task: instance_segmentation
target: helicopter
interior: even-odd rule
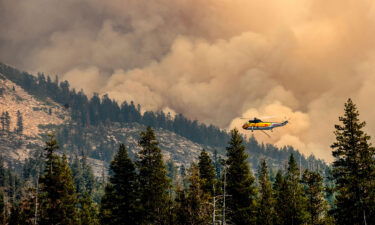
[[[259,130],[263,132],[265,134],[270,137],[270,135],[269,134],[265,132],[265,130],[269,130],[273,131],[274,128],[285,126],[287,123],[288,125],[288,120],[286,120],[282,122],[265,122],[255,117],[253,118],[255,119],[250,120],[244,124],[243,124],[242,128],[246,130],[251,130],[252,132],[255,130]]]

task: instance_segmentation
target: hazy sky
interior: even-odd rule
[[[142,105],[144,109],[159,110],[170,110],[207,123],[212,123],[222,128],[240,127],[243,122],[239,117],[248,117],[277,115],[273,120],[291,118],[291,125],[275,130],[271,139],[260,133],[255,133],[256,137],[262,141],[274,143],[280,146],[288,144],[298,148],[307,155],[312,153],[329,161],[331,153],[329,146],[333,140],[333,126],[343,111],[343,104],[349,96],[357,103],[363,120],[368,121],[367,132],[375,136],[375,4],[373,0],[155,0],[80,0],[0,0],[0,61],[31,72],[43,71],[48,74],[56,74],[70,81],[73,87],[82,88],[88,93],[96,92],[108,94],[119,101],[132,100]]]

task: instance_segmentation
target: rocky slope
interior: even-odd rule
[[[1,131],[0,136],[0,154],[6,159],[14,164],[20,164],[27,158],[31,156],[34,151],[42,149],[44,145],[45,135],[49,132],[55,132],[60,139],[61,151],[69,155],[80,154],[84,151],[89,157],[88,161],[92,164],[95,174],[99,176],[110,160],[117,149],[119,143],[125,143],[134,158],[139,150],[137,142],[141,131],[145,129],[145,126],[135,123],[127,124],[112,123],[105,126],[78,128],[72,125],[69,114],[69,109],[66,108],[49,99],[39,99],[29,94],[20,87],[0,74],[0,114],[3,112],[9,112],[11,120],[10,127],[10,131]],[[189,164],[196,159],[204,146],[193,142],[172,132],[157,128],[156,133],[165,160],[172,160],[176,165]],[[16,126],[16,118],[17,110],[21,112],[23,120],[23,133],[19,134],[15,132]],[[84,149],[76,143],[85,142]],[[75,141],[69,140],[73,135]],[[67,132],[69,137],[63,137]],[[74,136],[78,131],[79,129],[79,134]]]

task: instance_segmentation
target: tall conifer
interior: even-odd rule
[[[323,224],[326,214],[327,207],[327,203],[324,198],[324,194],[323,179],[321,175],[317,172],[305,170],[303,175],[302,180],[305,185],[305,195],[307,198],[307,210],[309,214],[309,219],[307,220],[308,224],[312,225],[319,224]]]
[[[285,225],[296,225],[305,223],[307,217],[306,206],[306,199],[304,196],[302,183],[301,185],[300,180],[300,172],[294,157],[292,153],[289,159],[288,166],[284,182],[285,182],[285,200],[284,204],[285,210]]]
[[[336,208],[334,211],[334,215],[338,224],[375,224],[375,148],[369,143],[370,137],[363,130],[366,124],[365,122],[360,122],[359,117],[359,113],[356,106],[350,98],[345,104],[345,111],[344,116],[339,117],[340,125],[335,125],[335,129],[336,141],[330,146],[333,150],[333,155],[335,159],[333,163],[333,176],[335,180],[337,193],[336,200]]]
[[[268,168],[265,160],[262,160],[258,173],[259,189],[259,193],[260,195],[258,203],[257,218],[257,224],[269,225],[273,225],[275,213],[274,209],[275,201],[273,197],[273,192],[269,176]]]
[[[276,173],[275,181],[273,185],[273,189],[275,202],[275,213],[274,224],[277,225],[281,225],[288,224],[284,221],[286,221],[286,214],[284,202],[288,201],[286,194],[286,188],[287,188],[285,180],[281,170],[278,170],[277,175]]]
[[[110,168],[110,176],[109,181],[110,181],[105,190],[105,194],[102,199],[101,206],[101,220],[102,224],[125,225],[139,224],[139,219],[137,213],[138,209],[137,202],[137,195],[138,187],[136,177],[135,167],[128,155],[125,145],[121,144],[118,152],[111,163]]]
[[[196,164],[192,164],[190,170],[190,174],[188,179],[189,181],[189,187],[187,193],[187,199],[186,204],[187,202],[188,218],[188,224],[209,224],[212,220],[212,208],[210,204],[209,199],[201,186],[203,182],[202,181],[199,174],[199,169]]]
[[[22,134],[23,132],[23,118],[21,113],[18,109],[16,116],[17,116],[17,119],[16,126],[17,124],[16,131],[18,134]]]
[[[212,196],[214,194],[215,174],[215,169],[214,167],[211,159],[207,152],[203,149],[199,158],[198,166],[199,170],[199,174],[202,184],[202,188],[203,192]]]
[[[231,223],[238,224],[254,224],[256,223],[255,219],[256,211],[255,205],[256,191],[254,184],[254,178],[250,170],[249,165],[247,161],[248,156],[245,152],[245,148],[243,144],[243,140],[239,133],[237,129],[231,130],[231,139],[227,148],[227,157],[228,155],[227,164],[228,168],[226,189],[229,196],[228,198],[229,218]]]
[[[76,201],[76,197],[74,185],[70,169],[65,156],[62,158],[55,154],[55,152],[58,148],[56,139],[51,135],[49,140],[46,143],[45,152],[46,150],[45,170],[43,176],[39,179],[40,189],[40,206],[39,225],[48,225],[67,224],[65,225],[77,224]]]
[[[142,207],[142,224],[165,224],[165,221],[168,221],[168,213],[169,195],[168,191],[170,186],[170,182],[167,176],[166,168],[163,161],[161,152],[153,130],[149,127],[143,132],[141,132],[139,143],[142,149],[139,153],[139,160],[137,164],[139,172],[140,200]]]

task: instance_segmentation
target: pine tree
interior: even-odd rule
[[[9,133],[10,129],[11,119],[10,115],[8,111],[7,110],[4,114],[4,127],[5,131],[8,131]]]
[[[5,131],[5,112],[2,112],[1,116],[0,116],[1,130],[4,131]]]
[[[231,131],[231,139],[227,148],[227,157],[228,155],[227,164],[228,168],[227,179],[227,194],[231,196],[228,197],[228,204],[230,221],[235,224],[255,224],[255,216],[256,212],[255,205],[256,190],[254,186],[254,178],[250,170],[249,166],[247,162],[247,155],[245,152],[245,148],[243,144],[243,140],[238,131],[235,129]]]
[[[202,190],[207,194],[211,196],[214,194],[215,176],[215,170],[212,161],[207,152],[203,149],[199,158],[198,166],[199,170],[199,174],[202,184]]]
[[[165,224],[168,219],[168,213],[169,195],[168,191],[170,186],[170,182],[166,175],[167,174],[165,166],[163,162],[161,152],[153,130],[149,126],[146,131],[142,132],[141,131],[139,143],[142,149],[139,153],[139,160],[137,164],[139,172],[140,198],[142,206],[142,214],[143,224]]]
[[[174,181],[176,179],[177,173],[177,168],[172,160],[168,160],[166,164],[167,170],[167,177],[172,181]]]
[[[33,184],[29,181],[27,181],[26,183],[25,181],[22,197],[18,205],[16,207],[21,211],[14,217],[18,218],[14,221],[17,222],[21,225],[34,225],[35,223],[35,214],[36,194],[36,190]]]
[[[333,150],[333,155],[335,159],[333,163],[333,176],[335,180],[337,193],[336,200],[336,208],[334,211],[334,216],[338,224],[375,224],[375,148],[369,143],[370,137],[363,130],[366,124],[365,122],[360,122],[359,117],[359,113],[356,106],[350,98],[345,104],[345,111],[344,116],[338,118],[341,123],[342,121],[342,125],[335,125],[335,130],[336,141],[330,146]]]
[[[22,134],[23,132],[23,118],[21,113],[18,109],[17,114],[17,126],[16,131],[18,134]]]
[[[137,212],[137,191],[138,189],[136,177],[135,167],[128,154],[124,144],[120,144],[118,152],[111,163],[110,168],[110,176],[109,181],[110,181],[105,190],[105,194],[102,199],[101,204],[101,210],[100,215],[102,224],[114,224],[118,225],[133,224],[139,224]]]
[[[40,216],[38,224],[44,225],[67,224],[65,225],[77,224],[76,218],[76,196],[71,172],[65,156],[62,158],[56,155],[55,152],[58,148],[57,142],[53,135],[50,135],[50,139],[46,143],[46,149],[45,147],[46,155],[45,168],[44,175],[39,179],[40,187]]]
[[[86,193],[78,199],[80,208],[79,209],[79,213],[80,225],[99,225],[98,212],[97,208],[95,204],[92,200],[90,195],[87,193]]]
[[[95,183],[95,179],[94,174],[92,168],[88,163],[87,161],[87,157],[84,155],[81,160],[82,168],[83,172],[82,174],[84,182],[85,187],[85,191],[89,194],[92,194],[93,188],[94,190]]]
[[[274,209],[275,201],[273,197],[273,192],[269,176],[268,168],[265,160],[262,160],[261,165],[258,172],[259,190],[260,197],[258,201],[257,220],[257,224],[270,225],[272,225],[275,219],[275,213]]]
[[[6,212],[6,207],[4,199],[4,193],[2,189],[0,189],[0,223],[2,224],[6,224],[6,215],[5,210]]]
[[[92,194],[92,191],[94,187],[95,179],[92,170],[91,166],[87,163],[87,160],[85,156],[82,157],[82,159],[79,159],[76,155],[71,166],[72,173],[75,185],[76,191],[78,194],[82,194],[87,193],[90,195]]]
[[[314,172],[306,170],[303,175],[302,180],[305,185],[305,195],[307,198],[307,210],[309,213],[309,219],[307,220],[308,224],[313,225],[323,224],[324,218],[326,214],[327,204],[324,198],[324,194],[323,179],[321,175],[317,172]]]
[[[189,224],[188,222],[190,217],[189,210],[188,202],[187,197],[186,191],[181,188],[182,187],[177,187],[175,201],[174,214],[176,215],[175,222],[176,225],[184,225]]]
[[[275,213],[274,224],[277,225],[281,225],[288,224],[284,221],[286,220],[286,216],[285,207],[284,203],[288,201],[286,194],[286,185],[285,180],[280,170],[279,169],[276,175],[275,180],[275,181],[273,185],[273,189],[275,202]]]
[[[213,153],[213,162],[215,170],[216,177],[218,180],[221,176],[222,169],[223,165],[223,161],[224,161],[219,155],[218,157],[218,153],[216,149],[215,149]]]
[[[199,169],[196,164],[192,164],[190,170],[190,174],[188,179],[189,181],[189,187],[187,192],[186,207],[188,214],[188,220],[187,224],[209,224],[212,220],[211,213],[212,215],[212,208],[209,203],[210,199],[208,197],[205,193],[201,185],[202,181],[200,178]]]
[[[299,179],[300,174],[299,169],[295,160],[293,154],[291,154],[289,159],[288,166],[284,182],[286,186],[285,194],[285,198],[286,202],[284,202],[285,218],[285,225],[296,225],[305,223],[307,217],[306,206],[306,200],[303,194],[303,188],[300,182],[300,177]]]
[[[77,155],[76,155],[70,167],[71,167],[72,175],[75,185],[75,189],[77,193],[84,193],[85,191],[83,176],[83,173],[80,161]]]

